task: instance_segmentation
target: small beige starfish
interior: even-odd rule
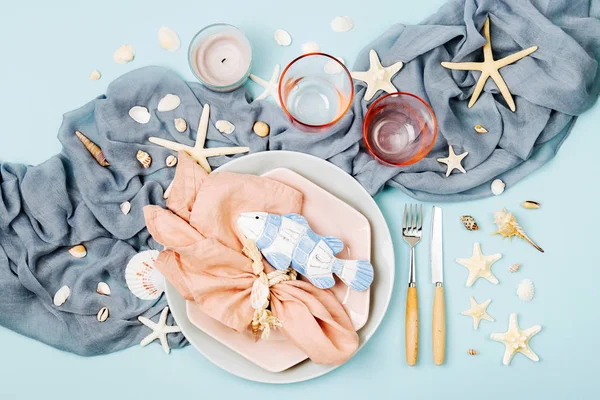
[[[467,173],[461,164],[462,160],[470,153],[465,152],[459,155],[456,155],[453,149],[452,145],[449,145],[449,156],[446,158],[438,158],[437,161],[446,164],[447,168],[446,177],[448,177],[454,169],[457,169],[463,173]]]
[[[204,148],[208,128],[210,109],[209,105],[205,104],[203,108],[197,132],[196,142],[194,146],[190,146],[160,138],[152,137],[148,139],[150,142],[175,151],[185,151],[200,165],[210,174],[211,168],[207,160],[208,157],[224,155],[229,155],[245,153],[251,150],[247,147],[230,147],[208,148]]]
[[[155,340],[159,339],[165,353],[169,354],[170,350],[167,339],[167,334],[181,332],[181,330],[177,325],[170,326],[166,325],[169,308],[165,307],[162,311],[158,322],[156,323],[145,317],[139,315],[138,319],[141,323],[150,328],[153,332],[144,338],[140,343],[143,348]]]
[[[484,35],[487,41],[483,48],[484,58],[484,62],[442,62],[441,65],[446,68],[454,70],[473,70],[482,71],[468,105],[469,109],[474,105],[481,93],[488,78],[492,78],[513,113],[516,109],[514,101],[507,85],[499,72],[499,69],[515,62],[529,55],[537,50],[538,46],[533,46],[508,56],[499,60],[494,60],[492,50],[490,35],[490,21],[488,16],[484,24]]]
[[[509,329],[506,333],[495,333],[491,334],[491,339],[495,341],[502,342],[506,347],[503,362],[504,365],[509,365],[515,354],[522,353],[530,359],[537,362],[539,358],[535,352],[529,347],[529,340],[536,334],[541,331],[541,326],[537,325],[524,330],[520,330],[518,325],[517,314],[515,313],[510,314]]]
[[[470,316],[473,318],[474,328],[476,331],[482,319],[492,322],[495,320],[487,313],[487,308],[491,302],[491,299],[486,300],[484,303],[478,304],[472,295],[470,301],[471,309],[461,312],[462,315]]]
[[[371,100],[376,93],[380,90],[390,93],[397,92],[397,88],[392,84],[391,80],[400,70],[403,66],[403,62],[398,62],[387,67],[383,67],[375,50],[371,49],[369,54],[370,62],[370,67],[368,71],[360,72],[351,72],[351,76],[355,79],[365,82],[367,85],[367,89],[364,96],[364,100],[367,101]]]
[[[280,65],[276,64],[270,80],[267,81],[253,74],[250,74],[249,78],[256,83],[263,87],[264,91],[257,97],[253,100],[260,100],[267,99],[269,96],[273,98],[278,105],[280,105],[279,94],[279,81]]]
[[[498,284],[498,280],[491,271],[491,266],[503,256],[500,254],[496,254],[489,256],[484,256],[481,251],[480,244],[476,242],[474,245],[473,254],[471,258],[467,259],[456,258],[456,262],[466,267],[469,271],[469,275],[467,279],[466,286],[470,288],[478,278],[484,278],[494,284]]]

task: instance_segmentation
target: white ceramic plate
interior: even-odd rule
[[[289,168],[325,189],[364,215],[370,221],[372,232],[372,254],[371,261],[375,269],[375,280],[371,287],[371,306],[369,320],[358,333],[360,338],[360,350],[373,334],[383,319],[391,298],[394,279],[394,255],[391,236],[384,218],[375,202],[362,186],[352,177],[336,166],[319,158],[301,153],[285,151],[271,151],[252,154],[239,158],[220,167],[215,171],[224,171],[260,175],[277,168]],[[214,364],[235,375],[252,381],[281,384],[303,381],[317,377],[332,371],[338,366],[319,365],[308,360],[282,372],[274,373],[262,369],[200,330],[191,323],[187,316],[185,299],[167,282],[166,293],[171,311],[178,325],[191,344]]]

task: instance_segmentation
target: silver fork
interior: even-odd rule
[[[414,205],[414,211],[412,203],[409,207],[405,204],[402,231],[403,238],[410,246],[410,265],[406,309],[405,341],[406,357],[406,361],[408,365],[413,366],[416,364],[418,356],[418,300],[416,284],[416,272],[415,253],[414,248],[420,242],[422,235],[422,205]]]

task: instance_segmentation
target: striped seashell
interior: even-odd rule
[[[511,273],[514,273],[518,271],[520,267],[520,264],[517,263],[512,265],[508,268]]]
[[[144,300],[153,300],[159,298],[165,290],[165,280],[163,276],[153,265],[158,257],[159,252],[155,250],[148,250],[139,253],[130,260],[125,271],[125,277],[127,285],[130,291],[137,297]]]
[[[141,150],[138,150],[136,157],[137,159],[141,164],[146,169],[150,167],[152,160],[151,156],[147,153]]]
[[[91,154],[100,166],[106,167],[110,166],[110,165],[100,147],[98,146],[88,138],[84,134],[79,131],[75,131],[75,134],[83,144],[90,154]]]

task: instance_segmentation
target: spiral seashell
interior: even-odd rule
[[[110,166],[110,165],[100,147],[98,146],[84,135],[84,134],[79,131],[75,131],[75,134],[78,138],[83,144],[90,154],[91,154],[100,166],[106,167]]]
[[[70,288],[66,285],[63,285],[55,294],[53,300],[53,304],[58,307],[64,304],[70,296],[71,290],[70,292]]]
[[[138,150],[138,152],[136,156],[137,159],[142,165],[146,169],[150,167],[152,160],[151,156],[147,153],[141,150]]]
[[[518,271],[520,267],[520,264],[517,263],[512,265],[508,268],[511,273],[514,273]]]
[[[517,290],[517,294],[522,301],[526,301],[528,302],[532,300],[535,292],[533,282],[529,279],[524,279],[519,285]]]
[[[473,217],[471,216],[466,215],[461,217],[461,220],[466,229],[470,231],[478,230],[479,228]]]

